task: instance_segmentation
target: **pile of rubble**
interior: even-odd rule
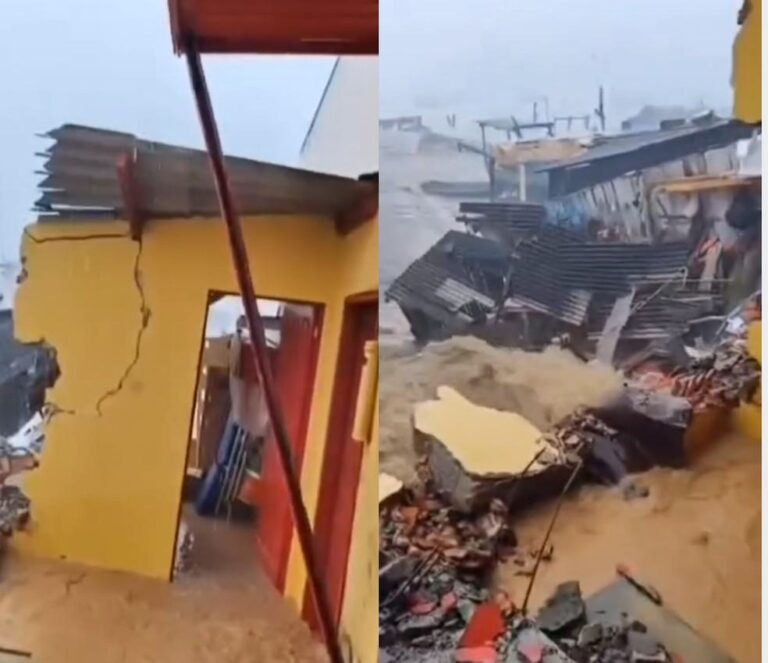
[[[641,372],[637,377],[638,383],[647,389],[664,392],[687,399],[694,411],[701,411],[713,408],[733,408],[744,402],[749,402],[755,394],[760,382],[761,366],[748,352],[742,339],[729,339],[712,351],[695,358],[688,365],[674,367],[668,374],[652,371]]]
[[[611,361],[646,344],[687,333],[702,317],[721,316],[734,300],[759,286],[759,271],[748,267],[759,249],[759,208],[741,206],[735,198],[759,199],[759,179],[733,199],[722,221],[687,219],[672,233],[664,231],[658,221],[642,220],[646,231],[626,233],[639,220],[626,220],[641,209],[628,204],[609,220],[583,217],[570,205],[572,215],[560,218],[561,200],[537,204],[507,202],[461,203],[457,219],[468,232],[450,231],[392,282],[385,297],[399,305],[418,341],[435,341],[459,334],[472,334],[498,345],[534,350],[546,347],[559,338],[567,338],[579,355]],[[577,208],[590,197],[586,195],[575,199]]]
[[[599,592],[585,599],[577,581],[561,583],[535,616],[528,612],[528,598],[539,564],[553,560],[554,548],[545,540],[537,551],[521,548],[513,531],[510,511],[502,501],[494,499],[482,510],[469,514],[453,508],[434,493],[428,467],[424,462],[419,471],[425,481],[416,492],[401,487],[383,500],[380,506],[379,638],[380,663],[674,663],[692,647],[718,661],[729,660],[663,606],[661,595],[622,565],[616,566],[617,580]],[[521,568],[517,574],[530,577],[528,592],[520,598],[490,589],[492,574],[497,563],[511,558]],[[594,421],[587,416],[586,427]]]
[[[30,501],[17,486],[0,485],[0,543],[5,538],[10,537],[16,531],[23,528],[28,523],[30,512]]]
[[[38,465],[37,457],[42,448],[44,419],[42,413],[38,413],[10,438],[0,437],[0,551],[4,548],[6,541],[15,532],[25,527],[30,517],[30,501],[18,486],[9,484],[8,480],[25,472],[35,469]]]
[[[519,549],[511,525],[509,511],[499,500],[493,500],[483,513],[465,514],[452,508],[430,491],[428,481],[421,496],[404,489],[383,501],[380,512],[380,661],[388,663],[505,663],[539,663],[543,661],[561,661],[565,663],[633,663],[675,660],[641,622],[631,619],[624,609],[606,610],[599,595],[591,607],[582,597],[578,582],[562,583],[534,619],[527,614],[525,603],[518,605],[504,592],[490,593],[489,578],[497,561],[512,556],[521,566],[538,558],[548,562],[553,556],[552,546],[544,546],[538,553]],[[626,591],[626,585],[657,606],[662,604],[657,591],[635,579],[626,568],[618,567],[624,585],[610,591]],[[535,561],[532,570],[521,571],[522,576],[535,574]]]
[[[454,571],[480,574],[492,567],[499,555],[509,548],[514,548],[516,542],[513,531],[509,526],[509,510],[501,500],[494,499],[483,513],[475,514],[465,514],[453,508],[431,491],[419,498],[412,495],[407,500],[383,507],[380,516],[380,547],[385,559],[398,559],[406,556],[428,567],[451,567]]]
[[[650,370],[635,372],[621,390],[601,404],[580,407],[543,432],[520,415],[474,404],[451,387],[438,387],[437,398],[414,406],[412,421],[415,446],[421,454],[416,473],[419,480],[407,489],[390,478],[380,506],[380,660],[390,662],[538,663],[546,660],[567,663],[634,663],[678,660],[661,644],[669,638],[660,625],[678,624],[680,619],[668,611],[653,619],[653,632],[631,615],[640,613],[648,619],[649,607],[637,608],[638,596],[661,611],[661,597],[650,587],[634,579],[626,569],[616,568],[622,578],[603,592],[584,600],[577,582],[563,583],[535,618],[527,612],[531,586],[523,598],[490,591],[492,574],[500,561],[513,560],[519,574],[534,582],[539,566],[553,559],[554,548],[548,541],[560,503],[547,534],[536,551],[519,546],[511,520],[517,509],[543,498],[562,498],[576,480],[620,485],[627,476],[658,466],[682,468],[687,460],[686,435],[695,412],[701,407],[728,406],[752,398],[759,385],[760,365],[749,357],[740,338],[728,337],[709,352],[701,352],[685,365],[666,371],[667,383],[652,383]],[[632,483],[625,499],[647,496]]]

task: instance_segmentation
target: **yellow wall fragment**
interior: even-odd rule
[[[380,503],[385,500],[394,495],[402,489],[403,485],[402,481],[386,473],[380,473],[378,479],[378,499]]]
[[[467,472],[478,475],[491,474],[516,474],[523,471],[542,447],[541,431],[529,421],[518,414],[475,405],[449,386],[440,386],[437,391],[437,399],[417,404],[414,411],[414,424],[417,430],[442,442]]]

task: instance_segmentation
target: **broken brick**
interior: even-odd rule
[[[493,601],[489,601],[480,605],[476,608],[459,644],[461,648],[473,649],[478,647],[493,646],[496,640],[504,633],[506,625],[500,605]]]

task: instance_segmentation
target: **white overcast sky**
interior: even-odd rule
[[[166,0],[133,0],[125,3],[108,0],[33,0],[4,3],[0,28],[0,261],[18,259],[20,229],[34,218],[30,210],[35,200],[40,160],[34,156],[48,144],[35,136],[65,123],[76,123],[134,133],[143,138],[198,148],[203,144],[184,61],[173,54]],[[296,164],[301,143],[333,65],[333,58],[205,57],[205,64],[224,146],[228,153],[285,164]]]
[[[737,31],[737,14],[742,0],[380,0],[380,93],[382,116],[411,113],[431,108],[468,114],[491,115],[530,112],[533,101],[547,95],[553,114],[589,113],[596,106],[598,86],[606,86],[607,114],[617,124],[645,104],[690,105],[702,103],[715,108],[731,108],[730,82],[733,39]]]
[[[609,118],[616,122],[645,104],[706,104],[718,108],[730,107],[731,55],[739,0],[380,0],[380,97],[383,116],[437,109],[477,116],[522,112],[536,99],[547,95],[553,113],[586,113],[594,108],[598,85],[605,85]],[[107,2],[100,0],[37,0],[6,3],[0,30],[0,261],[17,258],[21,228],[31,220],[39,160],[33,155],[46,145],[34,135],[66,123],[78,123],[135,133],[144,138],[196,147],[203,145],[183,61],[172,54],[166,0]],[[332,66],[332,58],[228,58],[207,58],[206,64],[225,149],[230,153],[292,165]]]

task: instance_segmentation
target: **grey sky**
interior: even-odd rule
[[[32,219],[30,210],[35,198],[39,160],[33,154],[45,148],[46,142],[34,136],[65,123],[77,123],[135,133],[143,138],[202,148],[202,139],[183,61],[172,53],[166,0],[135,0],[131,2],[106,2],[98,0],[38,0],[34,2],[8,3],[0,23],[0,223],[0,261],[17,259],[21,227]],[[332,58],[207,58],[205,62],[225,150],[230,153],[285,164],[295,163],[305,133],[332,66]]]
[[[742,0],[380,0],[380,96],[383,115],[405,114],[433,108],[478,116],[530,112],[534,99],[547,95],[553,114],[588,113],[596,106],[598,85],[605,85],[608,116],[615,124],[646,104],[695,105],[701,102],[716,108],[731,108],[730,76],[733,40],[737,31],[736,18]]]

